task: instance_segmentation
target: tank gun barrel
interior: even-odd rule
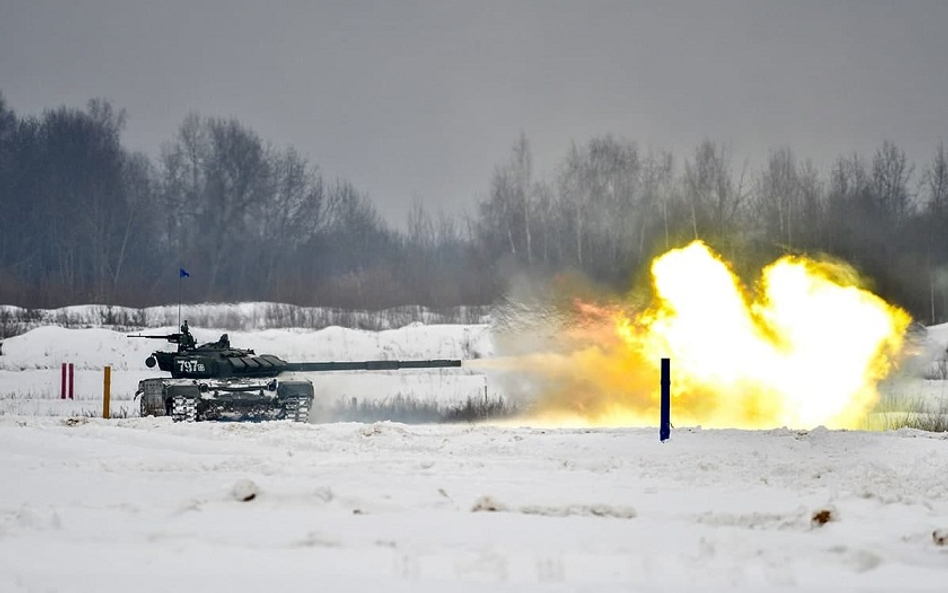
[[[309,362],[287,363],[286,371],[313,372],[347,371],[360,370],[374,371],[387,370],[462,367],[462,360],[440,359],[432,360],[413,360],[407,361],[387,360],[341,362]]]

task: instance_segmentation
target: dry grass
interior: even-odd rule
[[[904,428],[908,428],[931,432],[948,432],[948,398],[927,398],[920,395],[908,393],[888,393],[883,395],[879,402],[867,417],[864,428],[870,430],[898,430]]]
[[[338,400],[333,407],[329,409],[322,420],[332,422],[366,422],[391,421],[412,424],[451,423],[484,421],[514,417],[518,412],[518,408],[501,397],[489,398],[469,398],[463,402],[446,404],[433,401],[424,401],[408,396],[399,395],[382,400],[366,401],[355,398]]]

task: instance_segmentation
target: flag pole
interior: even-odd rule
[[[178,302],[178,327],[182,326],[181,325],[182,282],[184,277],[188,277],[191,275],[183,267],[179,267],[179,279]]]

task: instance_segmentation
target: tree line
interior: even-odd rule
[[[505,161],[497,166],[491,178],[489,199],[481,203],[473,244],[491,248],[488,260],[511,256],[529,267],[556,271],[573,267],[605,285],[620,288],[645,272],[653,256],[700,238],[725,256],[745,280],[774,259],[785,254],[803,254],[841,260],[853,265],[871,290],[909,310],[918,320],[934,324],[948,320],[948,162],[943,141],[935,148],[930,161],[918,169],[895,143],[885,140],[869,158],[856,154],[838,156],[827,173],[820,172],[811,160],[798,158],[790,147],[774,148],[754,171],[745,163],[735,163],[726,144],[704,139],[680,162],[668,151],[642,150],[637,144],[608,135],[594,138],[582,145],[573,144],[551,179],[533,179],[528,141],[522,133]]]
[[[489,304],[502,298],[514,273],[549,275],[575,271],[603,286],[622,291],[643,275],[652,256],[700,237],[748,273],[784,253],[827,254],[854,264],[879,294],[907,308],[920,320],[939,323],[948,319],[948,241],[942,237],[948,218],[948,164],[943,143],[936,147],[930,160],[917,169],[896,144],[885,140],[872,155],[841,155],[826,173],[788,147],[774,148],[756,168],[735,161],[727,145],[705,139],[683,158],[608,134],[570,145],[551,176],[536,176],[528,138],[522,132],[485,182],[485,195],[470,214],[454,217],[413,204],[404,230],[395,230],[382,219],[369,196],[344,179],[329,177],[294,148],[277,148],[234,118],[187,116],[154,160],[121,145],[126,113],[100,98],[81,109],[62,107],[34,116],[18,116],[0,96],[0,302],[43,308],[85,303],[143,306],[178,302],[263,300],[310,306],[379,309],[409,304],[436,307]],[[180,267],[191,275],[182,282]]]

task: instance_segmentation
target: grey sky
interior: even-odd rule
[[[412,197],[453,213],[485,196],[491,172],[523,130],[531,141],[538,175],[549,175],[573,142],[610,132],[649,147],[672,149],[680,161],[704,137],[728,143],[738,157],[766,155],[768,148],[787,144],[825,169],[837,154],[857,150],[868,157],[885,138],[896,141],[920,167],[928,160],[939,140],[948,137],[948,2],[763,2],[503,2],[164,0],[0,0],[0,90],[20,116],[62,105],[82,107],[90,97],[105,97],[129,113],[125,145],[156,155],[188,113],[235,117],[278,146],[295,145],[330,177],[341,176],[369,193],[383,214],[401,225]]]

